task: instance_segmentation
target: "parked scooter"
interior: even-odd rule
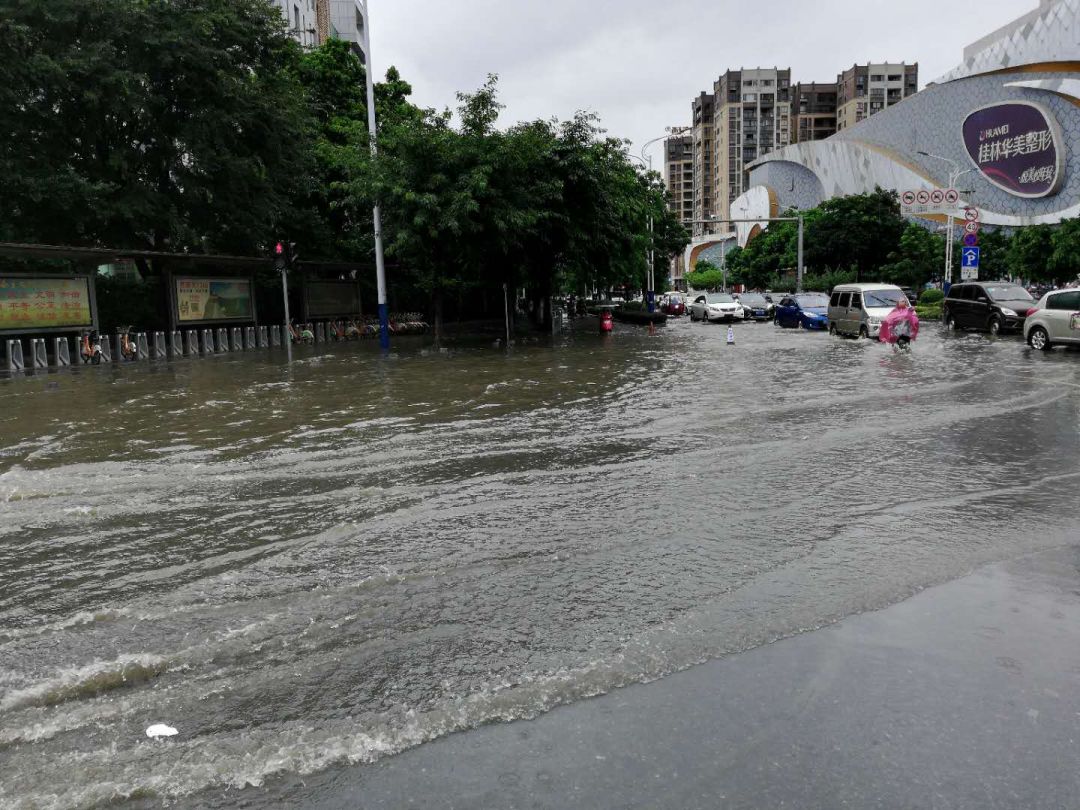
[[[82,333],[80,344],[80,356],[84,364],[92,364],[97,365],[102,362],[102,348],[100,336],[95,329]]]
[[[118,334],[119,343],[118,349],[121,359],[131,361],[137,359],[138,351],[131,325]]]

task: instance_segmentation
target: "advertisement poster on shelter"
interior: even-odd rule
[[[225,321],[231,320],[246,321],[254,320],[252,297],[252,288],[250,279],[219,279],[186,277],[176,279],[176,293],[178,320],[183,323]]]
[[[24,277],[0,276],[0,331],[17,330],[31,331],[36,330],[70,328],[90,328],[93,324],[89,277]]]

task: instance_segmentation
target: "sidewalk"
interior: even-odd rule
[[[984,569],[879,612],[850,618],[837,625],[715,662],[661,680],[554,710],[534,721],[493,725],[447,737],[371,766],[340,769],[308,778],[278,793],[278,799],[298,806],[328,808],[722,808],[1080,808],[1080,551],[1057,551]]]

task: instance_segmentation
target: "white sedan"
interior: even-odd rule
[[[712,293],[710,294],[697,296],[690,305],[690,314],[691,320],[720,321],[744,320],[745,312],[741,304],[730,295],[726,293]]]

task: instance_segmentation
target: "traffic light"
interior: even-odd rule
[[[276,270],[282,270],[286,268],[287,264],[287,259],[285,249],[285,244],[279,241],[275,243],[273,252],[274,254],[274,266]]]

